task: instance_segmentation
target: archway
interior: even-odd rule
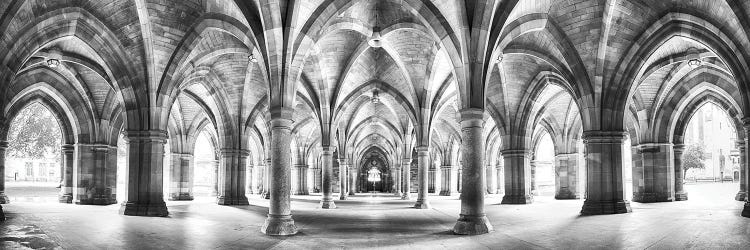
[[[29,201],[33,202],[46,201],[57,202],[60,189],[65,187],[62,182],[63,168],[62,154],[73,147],[62,148],[63,134],[57,117],[52,111],[40,102],[31,102],[17,113],[10,123],[7,137],[8,147],[5,156],[5,169],[6,193],[11,201]]]
[[[193,191],[195,196],[216,196],[217,194],[218,161],[215,148],[214,143],[209,132],[203,129],[198,135],[195,142],[194,151],[194,168]]]
[[[555,159],[554,143],[550,135],[546,130],[541,130],[543,131],[534,149],[533,158],[531,162],[532,192],[533,195],[548,196],[554,196],[556,192]]]

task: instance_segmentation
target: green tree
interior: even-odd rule
[[[9,148],[7,152],[9,157],[41,159],[47,156],[59,154],[61,147],[61,133],[57,119],[46,107],[38,103],[33,103],[20,111],[11,123],[8,135]]]
[[[705,169],[705,165],[704,161],[707,159],[707,155],[704,143],[697,143],[688,145],[686,150],[683,154],[682,158],[683,172],[683,178],[689,169]]]

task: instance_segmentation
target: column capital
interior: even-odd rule
[[[647,150],[645,151],[656,149],[662,147],[671,147],[675,146],[671,143],[642,143],[634,147],[638,149],[639,150]]]
[[[332,154],[334,150],[335,152],[336,147],[334,146],[322,146],[321,149],[323,150],[321,150],[323,154]]]
[[[750,117],[745,117],[740,120],[743,122],[743,126],[746,131],[750,130]]]
[[[9,143],[6,141],[0,140],[0,150],[5,150],[9,147]]]
[[[170,153],[172,157],[188,158],[192,158],[194,157],[193,154],[189,153],[177,153],[171,152],[173,153]]]
[[[621,144],[626,140],[628,133],[624,131],[584,131],[582,137],[584,144]]]
[[[743,138],[743,140],[737,139],[739,140],[735,140],[735,144],[738,149],[741,149],[746,147],[746,142]]]
[[[72,154],[73,153],[75,149],[75,145],[69,144],[65,144],[61,145],[61,152],[64,153],[68,153]]]
[[[503,157],[523,157],[530,158],[532,153],[531,150],[523,149],[509,149],[507,150],[503,150],[500,152]]]
[[[678,153],[682,153],[686,149],[686,145],[684,144],[674,144],[673,147],[673,152]]]
[[[308,168],[308,165],[304,164],[295,164],[294,167],[297,168]]]
[[[165,143],[168,138],[168,134],[167,131],[161,130],[147,130],[137,131],[132,130],[123,132],[124,138],[127,142],[156,142]]]
[[[461,123],[462,128],[466,128],[475,127],[483,128],[484,122],[484,113],[485,113],[483,109],[469,108],[467,109],[463,109],[459,111],[460,115]]]
[[[418,154],[421,153],[428,153],[429,151],[429,146],[417,146],[416,148],[415,146],[415,150]]]
[[[220,155],[223,156],[235,156],[246,157],[250,156],[250,152],[249,150],[239,149],[230,149],[224,148],[220,150]]]

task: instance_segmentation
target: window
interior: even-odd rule
[[[39,165],[38,174],[39,172],[40,176],[43,176],[46,171],[46,168],[47,164],[45,163],[40,163]]]
[[[33,176],[33,163],[30,162],[26,162],[25,164],[26,172],[26,176]]]

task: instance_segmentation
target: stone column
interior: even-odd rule
[[[630,205],[629,201],[625,200],[624,175],[622,163],[623,143],[626,138],[626,132],[616,131],[586,131],[583,135],[583,139],[585,147],[586,171],[586,198],[580,214],[586,215],[628,213],[632,211]]]
[[[456,192],[455,189],[455,175],[453,174],[454,170],[452,166],[448,165],[444,165],[440,167],[441,175],[441,190],[439,195],[444,196],[450,196],[454,193]]]
[[[645,203],[652,202],[669,202],[674,201],[674,183],[675,183],[673,162],[674,156],[672,153],[673,144],[669,143],[646,143],[638,146],[636,151],[642,159],[642,171],[633,171],[633,181],[634,185],[633,194],[633,201]]]
[[[247,186],[245,190],[245,194],[255,194],[255,181],[254,174],[255,166],[253,166],[251,162],[249,165],[248,163],[245,171],[247,175],[245,179]]]
[[[578,165],[578,153],[565,153],[555,155],[555,165],[554,165],[556,174],[555,183],[556,190],[555,195],[555,199],[579,199],[580,197],[578,178],[577,178],[579,170]]]
[[[215,159],[212,163],[212,176],[213,184],[211,196],[218,196],[218,191],[219,173],[219,169],[220,161],[216,160]]]
[[[344,158],[340,158],[339,161],[339,196],[340,200],[347,200],[348,198],[348,173],[347,173],[349,166],[348,160]]]
[[[682,158],[685,148],[686,148],[684,144],[676,144],[673,146],[674,160],[674,169],[675,181],[674,185],[675,189],[675,201],[684,201],[688,200],[688,194],[684,188],[684,168],[682,162]],[[741,146],[740,151],[743,156],[744,144],[740,143]]]
[[[533,197],[531,196],[532,186],[532,182],[530,158],[530,153],[526,150],[503,150],[501,153],[504,160],[505,194],[501,203],[502,204],[529,204],[533,202]]]
[[[335,204],[332,197],[333,186],[333,154],[334,148],[329,146],[323,146],[322,153],[322,194],[322,198],[320,203],[320,207],[326,209],[331,209],[336,208]]]
[[[484,111],[480,109],[461,110],[462,144],[462,179],[461,210],[459,219],[453,229],[454,234],[467,235],[485,234],[494,230],[484,212],[485,185],[486,181],[483,169],[484,149],[483,133],[484,119]]]
[[[168,211],[163,198],[163,160],[165,152],[164,148],[167,138],[167,131],[153,130],[151,131],[129,131],[125,132],[125,138],[128,148],[128,185],[127,200],[120,209],[120,213],[125,215],[142,216],[168,216]]]
[[[291,109],[271,109],[271,145],[270,155],[271,163],[269,176],[272,181],[270,183],[270,200],[268,216],[261,230],[264,234],[271,235],[293,235],[297,233],[297,228],[291,214],[291,192],[290,188],[291,180],[291,130],[293,123],[292,119],[294,111]]]
[[[496,194],[504,194],[504,172],[504,165],[500,163],[496,166],[496,177],[495,175],[496,181],[496,188],[497,186]]]
[[[349,194],[347,195],[351,196],[355,195],[357,186],[356,184],[357,182],[357,170],[356,166],[352,165],[353,166],[350,166],[348,170],[349,176],[349,180],[348,184],[349,188]]]
[[[319,162],[316,162],[313,168],[312,167],[313,183],[313,192],[317,193],[322,192],[322,171],[321,166]]]
[[[172,161],[171,176],[170,195],[169,200],[194,200],[192,188],[193,186],[194,169],[192,165],[194,158],[192,154],[174,153],[173,151],[171,159]]]
[[[402,194],[401,199],[404,200],[410,200],[411,196],[410,194],[411,192],[411,159],[409,158],[404,158],[402,161]]]
[[[744,144],[745,142],[745,147],[743,151],[745,157],[743,162],[745,167],[750,167],[750,158],[748,155],[750,149],[750,145],[747,144],[750,143],[750,140],[748,140],[748,136],[750,136],[750,118],[746,117],[747,118],[743,118],[744,125],[745,139]],[[746,217],[750,217],[750,195],[746,195],[744,207],[741,216]],[[746,187],[750,187],[750,171],[746,170],[744,174]]]
[[[219,169],[219,193],[217,197],[217,204],[222,205],[248,205],[249,203],[247,198],[245,195],[245,180],[246,176],[245,167],[250,153],[248,150],[234,149],[222,149],[220,152],[220,158],[221,166]]]
[[[63,171],[61,172],[62,182],[59,198],[59,203],[72,203],[73,199],[73,179],[74,155],[75,149],[74,145],[67,144],[62,146],[61,151],[61,163]]]
[[[266,161],[266,165],[265,165],[262,177],[263,188],[263,192],[261,194],[261,198],[266,199],[270,199],[270,175],[271,163],[272,165],[271,159],[267,159]]]
[[[117,195],[112,191],[116,191],[116,179],[111,177],[116,177],[116,162],[111,160],[111,157],[116,157],[116,154],[111,154],[111,150],[116,150],[116,146],[102,145],[97,145],[93,148],[94,152],[95,160],[93,181],[94,187],[90,203],[82,201],[80,204],[109,205],[117,203],[116,199],[112,199]]]
[[[438,188],[438,186],[439,180],[437,179],[440,171],[435,168],[432,163],[428,164],[430,165],[428,172],[428,193],[436,193],[436,188]]]
[[[495,182],[496,178],[492,178],[495,176],[493,172],[494,172],[494,169],[488,161],[485,168],[486,174],[485,180],[486,179],[487,180],[486,185],[486,190],[487,194],[495,194],[496,190],[496,184]]]
[[[403,193],[402,192],[403,185],[402,184],[402,175],[401,171],[402,171],[400,164],[396,163],[399,164],[395,166],[393,171],[395,187],[395,192],[394,192],[397,197],[402,197]]]
[[[428,185],[429,171],[430,161],[429,148],[426,146],[421,146],[416,148],[418,156],[417,162],[418,164],[418,197],[414,207],[418,209],[427,209],[431,208],[428,198]]]
[[[9,143],[6,141],[0,141],[0,204],[8,204],[9,202],[10,201],[8,197],[5,193],[5,171],[6,153]]]
[[[298,164],[294,166],[296,173],[297,180],[296,178],[296,189],[294,193],[296,195],[309,195],[308,187],[307,182],[307,174],[308,166],[303,164]]]
[[[736,145],[739,151],[740,164],[740,189],[736,196],[735,195],[735,200],[740,201],[744,201],[747,196],[747,189],[746,170],[747,172],[745,144],[743,140],[737,140]],[[675,150],[675,155],[677,155],[676,148]],[[681,174],[680,177],[685,178]]]
[[[102,144],[77,144],[78,162],[78,168],[75,169],[75,173],[73,181],[73,195],[75,204],[88,205],[104,205],[115,204],[117,200],[113,200],[113,191],[116,184],[115,182],[108,183],[108,179],[107,174],[116,175],[116,166],[112,166],[109,159],[110,155],[110,146]]]

